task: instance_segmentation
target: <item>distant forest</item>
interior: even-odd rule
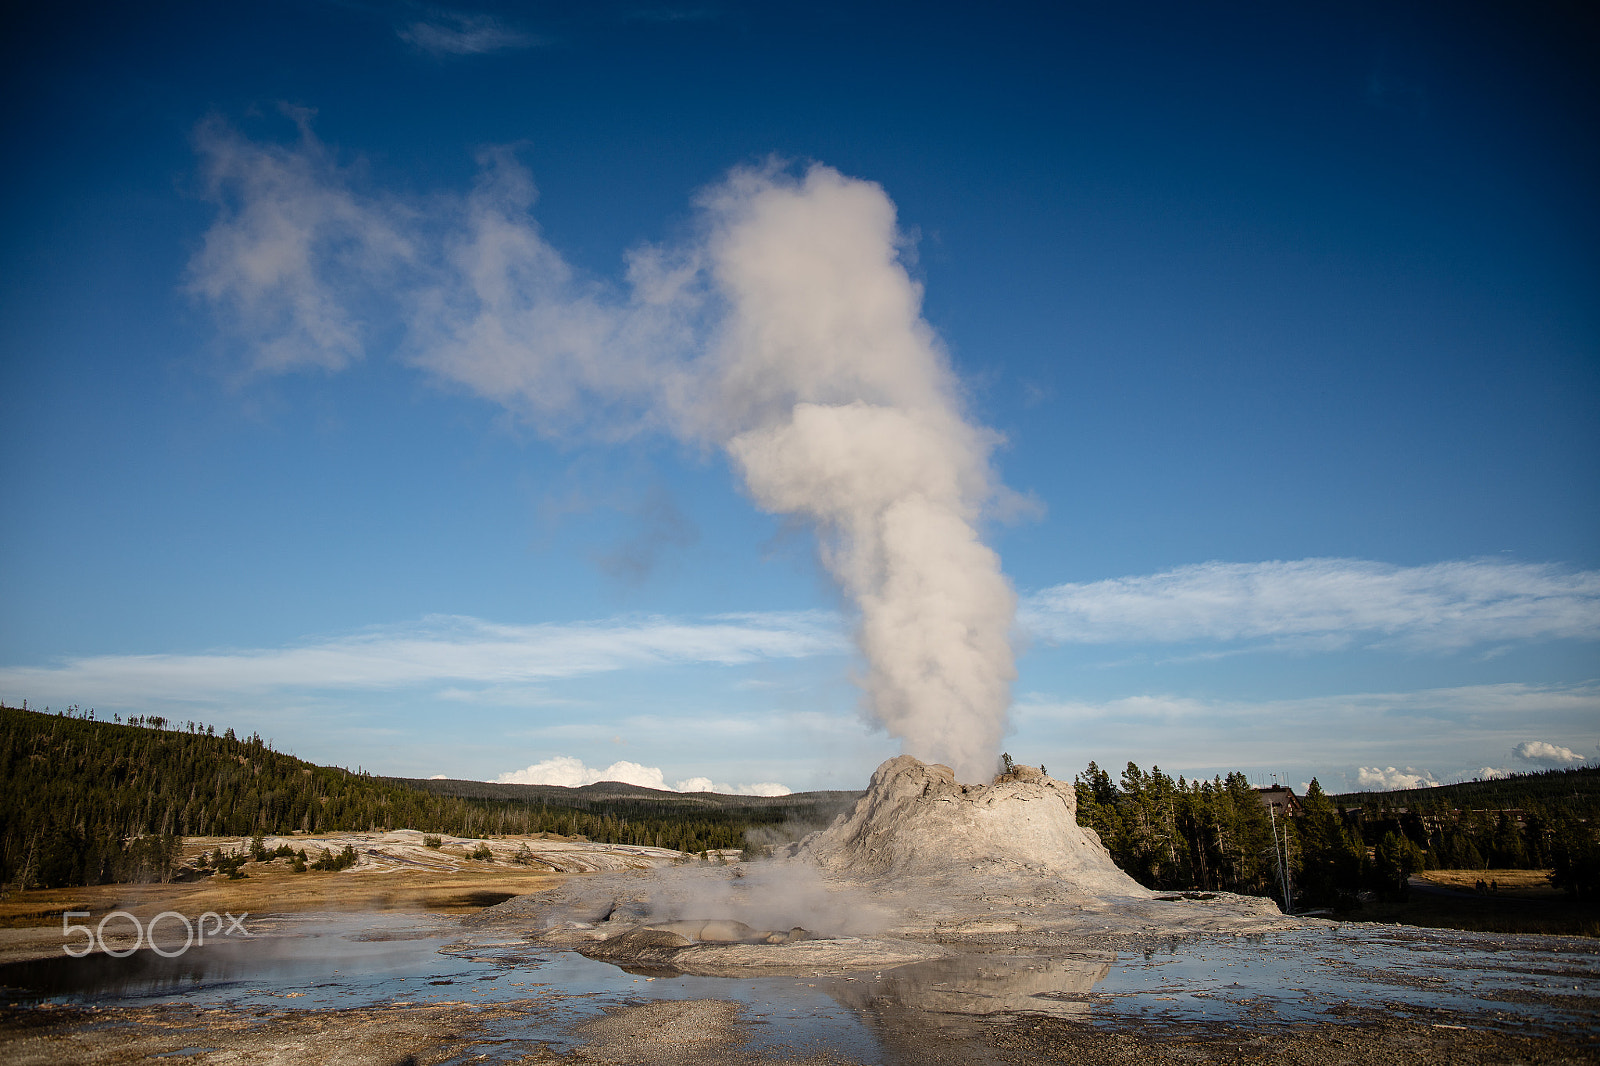
[[[1241,772],[1207,781],[1174,780],[1155,767],[1147,773],[1131,762],[1117,781],[1093,762],[1076,779],[1079,822],[1094,829],[1121,868],[1150,888],[1220,890],[1293,899],[1296,909],[1314,906],[1353,907],[1359,893],[1404,894],[1408,876],[1425,869],[1552,869],[1552,882],[1577,896],[1593,899],[1600,880],[1600,769],[1559,770],[1403,792],[1325,795],[1313,779],[1296,817],[1274,816]]]
[[[257,735],[242,738],[200,723],[148,718],[108,723],[74,707],[56,715],[0,706],[0,882],[41,887],[171,878],[181,837],[410,829],[469,837],[544,832],[691,852],[775,842],[824,825],[860,792],[815,792],[768,798],[667,792],[608,782],[581,788],[391,778],[315,765],[279,752]],[[1129,764],[1117,779],[1092,762],[1076,779],[1079,823],[1094,829],[1119,865],[1147,888],[1221,890],[1293,899],[1296,908],[1351,905],[1362,892],[1403,893],[1407,876],[1426,868],[1552,868],[1556,885],[1593,900],[1600,877],[1600,769],[1558,771],[1403,792],[1325,796],[1314,780],[1296,817],[1276,821],[1242,772],[1198,782]]]
[[[657,846],[689,852],[744,847],[746,831],[817,819],[819,809],[845,802],[828,793],[776,798],[719,797],[720,805],[694,796],[621,786],[621,794],[606,795],[606,787],[571,790],[461,782],[413,782],[311,764],[273,749],[257,735],[242,737],[199,723],[140,717],[127,723],[98,721],[76,707],[56,715],[0,706],[0,882],[40,887],[166,879],[172,876],[179,838],[405,828],[467,837],[545,832],[602,842]]]

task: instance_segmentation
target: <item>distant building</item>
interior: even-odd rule
[[[1302,805],[1291,789],[1282,785],[1274,785],[1269,787],[1254,789],[1265,806],[1279,815],[1289,817],[1296,816],[1302,811]]]

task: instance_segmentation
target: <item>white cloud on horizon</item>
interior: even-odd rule
[[[1432,766],[1435,778],[1445,783],[1482,776],[1482,768],[1495,752],[1508,752],[1534,728],[1558,730],[1573,738],[1595,733],[1600,717],[1600,681],[1543,685],[1514,683],[1258,700],[1211,698],[1155,693],[1097,701],[1062,700],[1035,693],[1022,696],[1013,712],[1019,736],[1008,741],[1014,755],[1022,743],[1114,767],[1126,758],[1157,763],[1169,772],[1212,772],[1210,768],[1275,770],[1303,766],[1305,776],[1315,773],[1328,791],[1339,791],[1338,778],[1358,788],[1361,768],[1381,773],[1389,767]]]
[[[1513,750],[1513,754],[1517,759],[1549,766],[1570,766],[1587,761],[1584,756],[1569,748],[1542,741],[1529,741],[1517,745]]]
[[[630,761],[620,760],[603,769],[589,768],[580,759],[570,756],[553,756],[520,770],[503,773],[493,780],[498,783],[533,784],[579,787],[604,781],[619,782],[657,790],[683,792],[711,792],[728,795],[779,796],[791,794],[791,790],[782,784],[771,782],[735,785],[715,783],[708,777],[693,777],[668,785],[661,769]]]
[[[0,695],[11,701],[61,699],[97,706],[136,706],[148,701],[217,699],[228,695],[287,690],[385,690],[445,683],[449,698],[463,699],[462,685],[517,686],[620,670],[694,664],[731,665],[847,652],[848,644],[833,615],[821,611],[727,615],[695,620],[654,617],[625,618],[596,623],[509,625],[460,616],[431,616],[413,624],[381,627],[293,647],[219,650],[193,654],[110,655],[68,659],[48,666],[0,666]]]
[[[1561,566],[1476,559],[1408,567],[1355,559],[1317,558],[1303,560],[1244,563],[1207,562],[1154,574],[1051,587],[1028,596],[1018,612],[1021,629],[1040,640],[1060,644],[1242,642],[1266,648],[1329,651],[1360,645],[1442,653],[1480,644],[1546,639],[1600,640],[1600,571],[1575,571]]]
[[[1389,791],[1430,787],[1437,787],[1441,784],[1430,771],[1407,766],[1402,770],[1390,766],[1385,768],[1375,767],[1358,767],[1357,786],[1360,790],[1374,791]]]

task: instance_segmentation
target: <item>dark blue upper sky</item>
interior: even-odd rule
[[[0,540],[0,664],[37,669],[64,659],[272,647],[447,613],[514,624],[836,607],[804,536],[751,509],[721,460],[655,437],[615,446],[547,437],[390,357],[400,327],[371,310],[367,358],[348,370],[252,376],[185,273],[218,213],[201,182],[196,129],[216,119],[250,143],[295,144],[285,107],[315,109],[312,127],[360,194],[425,216],[472,186],[482,148],[510,144],[540,189],[533,213],[545,237],[578,271],[614,282],[630,247],[680,241],[695,227],[694,196],[739,164],[818,161],[881,185],[896,205],[927,318],[948,347],[975,420],[1004,434],[997,468],[1037,512],[989,530],[1020,595],[1203,564],[1334,558],[1410,570],[1457,561],[1546,567],[1575,582],[1600,565],[1600,238],[1595,26],[1577,5],[810,5],[513,4],[452,9],[414,3],[42,7],[13,14],[5,48],[7,161],[0,213],[0,491],[9,507]],[[1229,647],[1187,663],[1136,636],[1105,648],[1043,641],[1023,661],[1019,695],[1041,707],[1142,696],[1224,702],[1493,685],[1592,685],[1596,625],[1592,598],[1577,622],[1436,650],[1277,652]],[[821,662],[794,703],[848,715],[847,660]],[[1435,760],[1439,774],[1504,759],[1498,732],[1478,754],[1353,754],[1339,762]],[[101,700],[30,676],[0,689],[6,700]],[[313,727],[282,726],[309,755],[356,761],[362,741],[322,743]],[[278,713],[236,695],[194,697],[208,719]],[[1047,761],[1078,760],[1083,744],[1036,726]],[[527,752],[606,758],[575,739],[528,744]],[[631,695],[583,695],[618,716],[639,711]],[[444,771],[487,775],[486,755],[464,753]],[[668,748],[629,756],[702,772]],[[685,700],[741,708],[680,678]],[[817,774],[798,762],[763,771],[805,784]],[[1566,728],[1531,711],[1528,741]],[[395,768],[428,769],[405,740]],[[729,766],[762,762],[741,748]]]

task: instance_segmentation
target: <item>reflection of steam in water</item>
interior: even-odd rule
[[[1007,1012],[1043,1013],[1059,1017],[1084,1018],[1091,1009],[1086,995],[1109,973],[1115,954],[1102,958],[983,955],[956,956],[898,967],[869,979],[832,981],[829,994],[843,1005],[855,1008],[897,1007],[937,1015],[985,1015]]]

